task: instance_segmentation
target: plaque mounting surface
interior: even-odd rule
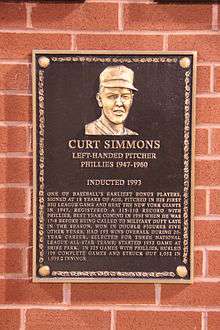
[[[34,241],[33,274],[34,281],[51,282],[165,282],[192,283],[193,271],[192,239],[193,229],[192,218],[193,212],[194,94],[196,52],[129,52],[117,51],[113,52],[101,51],[33,51],[34,155]]]

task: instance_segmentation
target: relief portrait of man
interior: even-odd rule
[[[138,135],[138,133],[124,126],[126,119],[129,114],[133,102],[134,92],[139,91],[133,86],[134,76],[134,72],[129,68],[123,65],[116,66],[109,66],[104,69],[101,73],[99,77],[99,90],[96,96],[97,101],[101,111],[101,116],[96,120],[92,122],[85,125],[85,135]]]

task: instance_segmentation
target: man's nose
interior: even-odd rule
[[[123,105],[123,101],[121,96],[119,95],[116,100],[116,105],[118,106],[122,106]]]

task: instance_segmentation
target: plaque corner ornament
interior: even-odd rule
[[[188,272],[187,268],[185,266],[181,265],[179,265],[178,267],[177,265],[176,271],[177,275],[182,278],[185,278],[187,276]]]
[[[38,274],[43,277],[45,277],[49,276],[51,272],[50,267],[46,265],[42,265],[38,270]]]
[[[50,60],[49,58],[45,56],[42,56],[38,58],[38,62],[40,67],[43,68],[47,68],[50,64]]]
[[[191,64],[191,61],[189,57],[182,57],[179,61],[180,66],[185,69],[189,68]]]

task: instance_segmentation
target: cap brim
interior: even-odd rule
[[[120,88],[126,88],[136,91],[138,91],[138,89],[136,88],[130,83],[126,81],[120,80],[111,80],[113,81],[105,82],[101,83],[102,88],[103,87]]]

